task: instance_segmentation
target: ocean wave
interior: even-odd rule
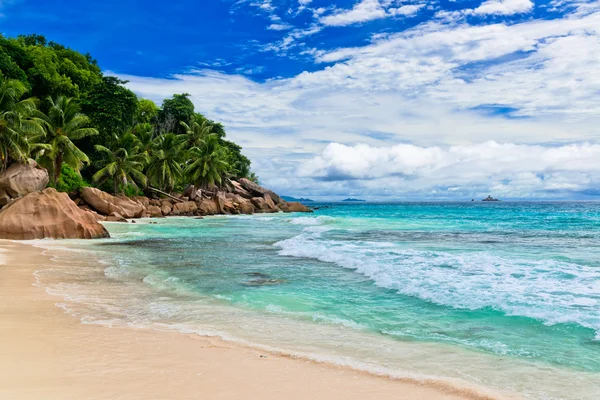
[[[547,325],[566,324],[576,324],[596,331],[596,339],[600,340],[600,268],[592,267],[549,259],[509,259],[482,252],[458,254],[447,252],[404,249],[393,243],[360,241],[349,242],[323,239],[320,233],[305,233],[276,243],[280,255],[302,258],[308,258],[331,263],[353,270],[369,278],[379,287],[395,290],[400,294],[417,298],[435,304],[460,309],[476,310],[490,308],[511,316],[520,316],[536,319]]]
[[[290,219],[290,223],[296,225],[307,225],[312,226],[319,225],[332,224],[336,222],[335,218],[327,216],[320,216],[316,217],[298,217]]]

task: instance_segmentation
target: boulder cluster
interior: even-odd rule
[[[109,237],[109,233],[100,222],[105,221],[126,222],[131,219],[150,217],[183,216],[201,216],[223,214],[242,214],[288,212],[313,212],[307,207],[297,202],[286,202],[275,193],[247,179],[232,182],[228,189],[217,191],[204,191],[191,186],[183,194],[174,196],[157,191],[149,197],[140,196],[134,197],[114,196],[95,188],[87,187],[76,193],[61,193],[52,188],[44,189],[48,183],[48,172],[31,160],[28,164],[16,164],[7,169],[0,177],[0,239],[24,240],[48,238],[64,239],[71,238],[91,239]]]
[[[152,217],[181,216],[202,216],[224,214],[243,214],[289,212],[311,212],[312,210],[300,203],[283,201],[279,195],[247,179],[241,179],[237,181],[232,181],[228,189],[214,192],[204,191],[191,186],[181,195],[168,197],[160,194],[150,197],[138,196],[134,197],[114,196],[94,188],[88,187],[82,189],[80,194],[73,196],[75,204],[82,210],[92,213],[98,221],[110,221],[125,222],[129,219]]]

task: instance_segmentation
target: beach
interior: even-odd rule
[[[443,399],[484,398],[471,393],[451,393],[456,389],[449,387],[434,388],[410,382],[389,379],[330,365],[276,355],[243,347],[214,338],[203,338],[196,335],[123,327],[113,327],[85,324],[67,314],[55,304],[59,299],[46,293],[44,288],[35,285],[34,271],[53,263],[39,248],[16,242],[0,241],[0,398],[7,399],[164,399],[168,398],[187,399],[199,398],[210,399],[371,399]]]

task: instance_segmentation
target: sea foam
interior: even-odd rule
[[[522,316],[539,320],[548,325],[572,323],[595,330],[596,339],[600,339],[600,269],[549,259],[530,259],[506,258],[484,252],[460,253],[406,249],[394,243],[384,242],[329,240],[323,238],[323,232],[305,231],[300,235],[275,243],[280,255],[293,257],[314,259],[354,270],[370,279],[379,287],[396,290],[399,294],[414,297],[432,303],[453,308],[473,310],[491,308],[510,316]]]

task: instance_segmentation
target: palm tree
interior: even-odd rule
[[[97,129],[88,127],[90,120],[87,116],[79,112],[79,107],[73,99],[61,96],[54,99],[47,97],[50,104],[48,114],[45,118],[46,124],[46,141],[50,146],[49,150],[45,151],[40,159],[52,172],[53,183],[56,183],[60,177],[63,162],[78,172],[82,167],[84,163],[89,163],[89,158],[72,142],[83,138],[98,134]]]
[[[135,137],[137,147],[141,153],[145,152],[148,156],[150,154],[152,149],[154,145],[154,138],[155,130],[153,125],[149,123],[138,123],[133,127],[132,132]]]
[[[227,155],[225,149],[220,146],[218,135],[212,134],[207,137],[203,146],[191,148],[190,153],[192,161],[186,168],[185,173],[194,185],[207,189],[216,186],[221,186],[227,178],[227,173],[230,167],[226,160]]]
[[[176,135],[172,133],[167,133],[157,137],[154,141],[154,146],[152,150],[150,162],[147,171],[147,176],[151,183],[157,186],[162,190],[169,192],[172,191],[178,181],[182,176],[182,169],[180,163],[181,154],[180,149],[180,138]]]
[[[194,147],[200,147],[204,142],[205,138],[209,136],[212,132],[213,127],[208,121],[204,120],[201,124],[193,120],[189,125],[182,121],[180,123],[185,131],[185,138],[181,145],[183,150],[190,149]]]
[[[93,181],[100,185],[110,178],[113,180],[113,192],[116,196],[120,187],[132,184],[137,187],[136,182],[146,187],[146,177],[143,172],[144,165],[147,161],[147,155],[140,152],[136,144],[137,139],[132,133],[126,133],[121,138],[115,137],[115,148],[112,150],[100,145],[94,146],[97,151],[106,155],[108,160],[105,166],[96,173],[93,177]]]
[[[28,91],[24,84],[18,80],[4,79],[0,83],[0,172],[2,172],[7,168],[10,161],[22,162],[26,161],[30,153],[32,147],[29,140],[44,133],[42,126],[43,122],[38,117],[38,113],[36,109],[36,100],[33,98],[22,100],[19,99]]]

